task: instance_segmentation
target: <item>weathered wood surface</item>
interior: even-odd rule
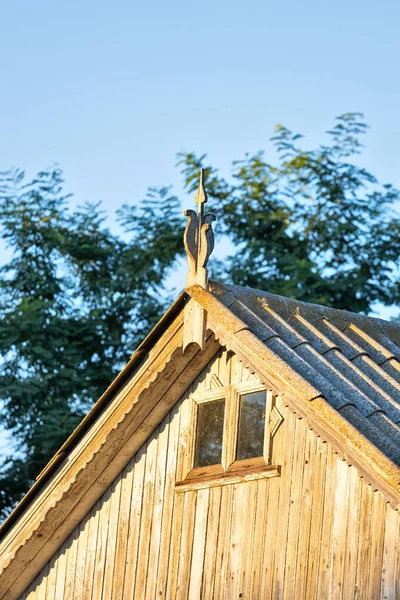
[[[335,599],[400,600],[400,515],[385,502],[380,492],[375,492],[360,479],[355,469],[339,459],[329,444],[323,442],[277,398],[277,408],[285,419],[275,436],[272,451],[272,464],[282,466],[281,477],[176,493],[175,482],[186,468],[188,432],[192,432],[189,394],[215,384],[214,373],[223,385],[255,378],[233,356],[221,351],[143,446],[23,595],[20,600],[58,599],[79,600],[117,600],[194,599],[198,600]]]

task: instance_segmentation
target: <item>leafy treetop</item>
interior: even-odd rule
[[[182,236],[184,222],[179,201],[168,188],[150,189],[146,198],[136,206],[124,206],[117,214],[124,235],[113,234],[106,226],[99,204],[71,210],[60,169],[55,168],[39,173],[33,181],[27,181],[23,170],[0,173],[0,228],[13,256],[0,270],[0,425],[11,434],[14,446],[0,467],[0,514],[5,516],[118,372],[138,344],[163,313],[169,300],[165,281],[183,251]],[[200,167],[206,168],[209,208],[217,214],[217,235],[228,238],[236,251],[222,261],[210,260],[214,278],[333,307],[369,313],[377,302],[400,306],[399,256],[400,252],[400,221],[393,207],[400,193],[390,185],[380,186],[373,175],[352,161],[361,150],[361,137],[367,130],[360,114],[350,113],[340,116],[328,134],[329,143],[307,151],[301,147],[302,137],[279,125],[272,139],[277,151],[277,162],[270,165],[262,151],[235,161],[228,179],[206,163],[206,156],[188,152],[177,156],[187,192],[195,192]]]

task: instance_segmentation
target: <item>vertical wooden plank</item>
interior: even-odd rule
[[[242,364],[241,382],[246,382],[250,379],[251,375],[250,371],[247,367]]]
[[[83,593],[80,597],[80,599],[91,600],[92,595],[94,572],[96,553],[99,522],[99,515],[101,503],[101,498],[91,511],[90,515],[89,524],[86,555]]]
[[[258,599],[262,600],[272,595],[274,588],[274,579],[277,556],[283,549],[277,546],[277,538],[282,539],[281,529],[283,525],[280,511],[281,495],[285,489],[285,497],[287,498],[287,489],[290,484],[290,457],[293,445],[292,433],[294,426],[294,417],[281,403],[282,397],[277,397],[277,406],[285,420],[274,439],[272,450],[272,460],[274,464],[282,465],[281,477],[269,480],[266,484],[268,488],[265,511],[266,515],[263,546],[263,550],[260,554],[261,564],[256,567],[260,570],[259,580]]]
[[[184,494],[185,497],[184,502],[180,550],[178,571],[177,586],[176,600],[187,600],[190,581],[190,575],[191,559],[193,547],[194,529],[194,525],[197,495],[197,491],[189,491]]]
[[[283,432],[283,447],[285,450],[282,459],[282,467],[281,471],[279,503],[278,509],[273,513],[268,507],[268,513],[276,522],[277,527],[275,536],[269,539],[270,544],[266,546],[267,553],[266,554],[264,591],[273,589],[277,597],[281,598],[284,582],[286,559],[286,553],[289,519],[290,498],[292,481],[293,455],[294,451],[294,442],[297,424],[297,419],[290,414],[282,425]],[[270,545],[275,545],[275,548],[271,548]],[[271,567],[274,563],[273,573]]]
[[[146,465],[146,444],[137,454],[135,457],[131,503],[131,509],[129,518],[128,537],[126,563],[123,592],[123,596],[124,600],[132,600],[134,596],[135,581],[138,558],[138,547],[142,510],[142,503],[144,484],[144,476]]]
[[[57,577],[58,563],[58,552],[56,552],[52,559],[49,562],[49,567],[48,574],[46,578],[47,579],[46,588],[46,595],[45,593],[46,600],[55,600],[55,593]]]
[[[195,413],[196,407],[194,402],[191,397],[190,398],[194,385],[189,390],[185,395],[180,407],[180,430],[179,435],[178,458],[176,477],[178,481],[183,480],[191,469],[193,465],[192,461],[193,453],[193,447],[195,443],[195,422]]]
[[[373,505],[371,521],[372,521],[371,542],[371,552],[369,572],[368,598],[375,599],[379,599],[381,594],[381,588],[382,566],[384,545],[385,531],[386,504],[380,492],[373,492]]]
[[[74,585],[76,565],[77,560],[78,544],[78,540],[81,529],[79,525],[75,530],[72,536],[68,541],[67,561],[66,570],[64,596],[63,600],[73,600],[74,590]]]
[[[263,452],[264,458],[267,464],[271,464],[271,458],[272,450],[273,438],[271,434],[271,416],[273,407],[275,403],[275,396],[271,390],[267,390],[266,393],[265,423],[264,428],[264,447]]]
[[[262,479],[257,482],[257,493],[254,530],[254,536],[252,558],[250,567],[251,571],[250,580],[246,594],[244,598],[248,597],[256,600],[261,597],[261,584],[264,560],[264,548],[266,541],[266,529],[268,516],[267,511],[268,499],[271,481],[266,479]],[[275,486],[275,491],[279,493],[279,486]]]
[[[39,574],[38,583],[37,594],[36,596],[37,600],[46,600],[46,591],[47,579],[49,572],[49,562],[43,569],[40,575]]]
[[[225,516],[220,514],[221,500],[221,487],[217,487],[209,489],[209,506],[207,518],[207,526],[205,546],[205,554],[202,585],[202,600],[212,600],[214,597],[214,586],[216,574],[216,561],[218,534],[220,520]]]
[[[122,484],[122,472],[112,486],[108,527],[108,531],[106,551],[104,572],[102,598],[107,598],[110,600],[112,597],[113,581],[114,569],[116,558],[116,554],[117,538],[119,515]]]
[[[239,587],[240,576],[241,556],[245,521],[247,526],[246,504],[248,487],[245,482],[236,485],[232,485],[233,491],[233,499],[229,545],[226,546],[228,560],[226,582],[226,596],[228,599],[233,598],[237,598],[240,592]]]
[[[156,592],[158,559],[159,555],[165,493],[166,472],[169,437],[169,419],[165,419],[159,429],[155,472],[153,492],[153,506],[151,518],[152,522],[149,545],[148,574],[145,580],[145,598],[151,600],[155,599]]]
[[[217,354],[207,366],[204,371],[205,372],[204,385],[204,389],[207,390],[211,389],[211,379],[213,374],[217,372],[218,354]]]
[[[180,402],[169,415],[169,436],[166,473],[163,516],[161,526],[161,532],[157,571],[156,595],[161,598],[166,598],[167,581],[169,569],[169,560],[171,548],[171,541],[172,523],[175,501],[175,489],[177,462],[177,453],[179,437],[180,413]]]
[[[112,593],[111,599],[115,600],[119,600],[123,597],[123,592],[125,573],[125,568],[128,539],[128,531],[131,507],[133,476],[135,462],[133,458],[121,474],[121,490],[120,507],[117,526],[117,536],[115,554],[115,562],[113,574]]]
[[[193,546],[192,553],[189,591],[188,596],[189,600],[200,600],[202,595],[202,579],[204,563],[205,542],[207,522],[209,502],[209,489],[202,489],[197,492],[196,511],[194,529]]]
[[[233,381],[233,368],[234,356],[233,352],[229,351],[227,351],[226,358],[226,364],[225,369],[227,385],[231,385]]]
[[[166,598],[169,600],[175,600],[177,592],[177,585],[179,563],[181,543],[183,517],[185,493],[180,493],[175,495],[171,535],[171,545],[169,559],[167,578],[167,583]]]
[[[146,458],[146,468],[144,478],[143,498],[142,503],[138,553],[138,561],[135,579],[134,590],[134,597],[140,598],[144,598],[146,582],[148,570],[149,544],[151,535],[154,491],[154,482],[156,474],[157,461],[158,439],[159,431],[157,429],[147,443]]]
[[[237,355],[233,354],[231,358],[231,368],[230,383],[233,384],[241,383],[242,382],[243,372],[243,367],[242,362],[239,361]]]
[[[228,561],[230,545],[230,531],[233,506],[233,485],[222,486],[221,495],[221,505],[219,526],[216,559],[215,574],[214,599],[223,600],[226,596],[226,586],[228,565]]]
[[[59,600],[60,599],[65,600],[65,585],[66,579],[67,557],[67,548],[64,544],[60,549],[58,553],[58,559],[57,576],[55,592],[55,600]]]
[[[81,523],[79,527],[79,532],[77,548],[77,552],[76,567],[74,573],[73,596],[73,600],[80,600],[83,596],[86,557],[87,551],[87,543],[89,531],[89,524],[91,513],[89,513]]]
[[[329,446],[319,438],[316,438],[316,450],[313,459],[315,466],[314,476],[312,486],[312,515],[309,547],[307,571],[306,575],[307,579],[306,587],[307,591],[307,598],[313,599],[317,598],[319,566],[320,562],[320,552],[322,535],[322,531],[324,520],[324,500],[326,477],[327,459]],[[312,436],[315,433],[310,432]]]
[[[345,566],[343,582],[343,598],[356,598],[359,600],[369,597],[367,595],[359,596],[357,592],[356,582],[356,578],[359,547],[362,542],[360,538],[360,519],[364,518],[370,520],[370,510],[365,514],[365,507],[363,503],[363,493],[362,495],[363,482],[359,477],[357,472],[354,468],[350,468],[349,473],[349,501],[347,531],[346,537],[344,562]],[[363,563],[362,569],[366,572],[365,563]]]
[[[225,349],[221,353],[218,366],[218,376],[223,386],[229,385],[230,379],[230,358],[229,354]]]
[[[333,600],[338,600],[342,599],[344,572],[345,547],[347,528],[347,519],[349,504],[349,466],[343,461],[337,459],[336,465],[337,477],[337,482],[336,491],[334,499],[334,518],[331,542],[331,565],[330,572],[329,597]]]
[[[349,567],[346,566],[346,572],[350,566],[355,572],[355,583],[353,587],[355,600],[361,600],[370,597],[368,593],[369,583],[369,569],[365,566],[370,564],[371,556],[372,531],[371,520],[373,505],[373,493],[371,486],[367,485],[357,478],[360,483],[360,503],[360,511],[358,517],[359,522],[358,539],[358,546],[356,556],[356,564],[349,560]],[[357,501],[357,497],[350,496],[350,507]],[[352,541],[349,535],[349,529],[348,527],[347,548],[351,546]]]
[[[304,468],[305,466],[305,445],[306,429],[303,420],[296,419],[296,424],[293,441],[294,446],[293,455],[289,502],[288,529],[287,528],[285,568],[283,574],[283,584],[281,593],[288,598],[294,598],[296,591],[296,573],[298,554],[298,547],[300,527],[304,499],[302,493]]]
[[[224,425],[222,457],[222,466],[224,470],[228,469],[231,464],[235,461],[236,457],[237,429],[239,404],[237,395],[231,387],[226,394],[225,403]]]
[[[320,543],[320,550],[318,576],[318,589],[317,598],[328,598],[329,590],[329,582],[331,566],[331,553],[332,541],[331,543],[334,512],[334,506],[333,499],[335,498],[336,484],[336,464],[338,460],[331,447],[327,444],[327,463],[326,468],[325,491],[323,503],[324,503],[324,511],[322,533]]]
[[[317,439],[313,432],[308,429],[306,424],[303,420],[303,427],[305,439],[305,447],[303,459],[303,475],[301,495],[300,501],[301,505],[298,543],[297,550],[297,559],[295,579],[295,594],[300,598],[305,598],[307,591],[307,575],[310,546],[311,525],[313,502],[313,486],[319,465],[316,460],[316,453]],[[318,511],[322,507],[318,507]]]
[[[239,577],[238,594],[238,598],[250,598],[254,597],[252,590],[253,573],[252,571],[254,554],[255,532],[255,526],[257,510],[258,492],[258,482],[256,481],[241,484],[246,487],[246,500],[241,543],[241,557]],[[260,561],[260,555],[258,555],[256,560]]]
[[[109,525],[110,507],[113,487],[111,485],[102,497],[100,502],[99,511],[99,519],[94,566],[94,570],[92,594],[91,598],[102,598],[102,594],[106,559],[107,549],[108,529]]]
[[[198,385],[198,380],[189,388],[184,396],[180,405],[179,430],[179,440],[177,454],[176,479],[181,480],[184,478],[191,467],[192,444],[194,443],[193,414],[192,400],[189,396]],[[184,520],[187,501],[186,499],[187,493],[182,494],[176,494],[174,503],[171,538],[171,545],[169,561],[167,588],[166,596],[171,600],[176,600],[179,585],[178,581],[179,573],[179,565],[182,552],[181,548],[183,524]]]
[[[396,600],[400,597],[399,566],[399,533],[399,514],[388,505],[387,506],[386,513],[384,546],[382,572],[382,579],[381,596],[382,600]]]

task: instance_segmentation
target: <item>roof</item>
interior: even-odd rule
[[[358,429],[396,464],[400,464],[400,326],[395,323],[346,311],[311,304],[244,287],[222,285],[215,282],[210,289],[228,309],[245,323],[269,349],[319,391],[332,407],[338,411],[345,419],[355,423]],[[366,419],[357,419],[360,415]]]
[[[210,282],[209,290],[193,284],[184,291],[137,350],[123,370],[41,474],[33,487],[0,529],[0,598],[16,599],[104,492],[222,345],[236,353],[239,359],[271,389],[283,396],[284,402],[320,436],[331,443],[342,459],[355,466],[365,481],[381,491],[395,509],[400,507],[400,327],[394,323],[330,308],[308,304],[252,289]],[[187,310],[192,305],[200,307],[207,315],[204,349],[192,342],[182,354],[185,343],[185,329],[196,311]]]

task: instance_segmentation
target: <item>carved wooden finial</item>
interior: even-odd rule
[[[204,185],[205,175],[205,170],[201,168],[199,186],[195,198],[195,203],[198,204],[198,212],[189,209],[184,212],[188,219],[184,234],[184,244],[187,254],[189,269],[187,277],[187,287],[196,283],[206,288],[208,283],[207,263],[214,246],[214,236],[212,228],[212,223],[216,217],[213,213],[204,214],[204,205],[207,201],[207,196]]]
[[[205,177],[205,170],[201,168],[199,186],[195,198],[195,202],[198,206],[198,212],[188,209],[184,213],[188,220],[184,234],[184,245],[186,249],[189,269],[186,282],[187,287],[197,284],[207,289],[208,285],[208,278],[207,263],[214,246],[214,236],[211,223],[217,218],[211,213],[204,214],[204,205],[207,201],[207,196],[204,185]],[[183,351],[190,343],[197,343],[202,350],[205,344],[206,322],[206,314],[203,308],[194,300],[190,300],[185,308]]]
[[[195,199],[195,203],[199,205],[199,211],[207,201],[207,196],[204,185],[205,179],[205,169],[201,167],[200,173],[200,177],[198,189],[196,193]]]

